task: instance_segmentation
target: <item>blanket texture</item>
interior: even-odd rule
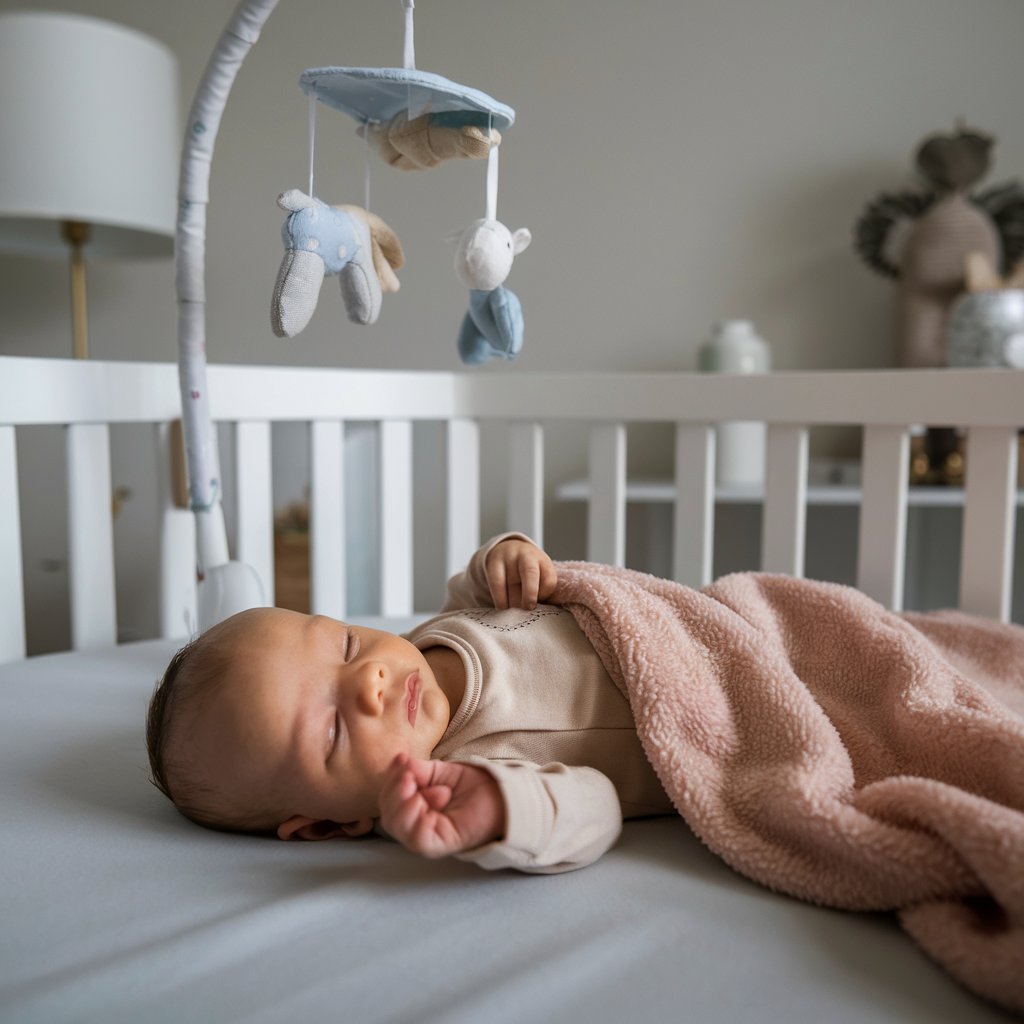
[[[583,563],[559,563],[559,586],[552,600],[569,608],[630,702],[645,751],[679,812],[703,842],[737,871],[775,890],[823,905],[855,910],[892,910],[922,948],[970,989],[1010,1009],[1024,1011],[1024,629],[952,612],[896,614],[849,587],[752,572],[727,576],[700,591],[637,572]]]

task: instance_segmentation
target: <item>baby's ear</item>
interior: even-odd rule
[[[316,819],[296,814],[278,826],[277,834],[281,840],[297,840],[316,841],[343,838],[352,838],[366,834],[372,830],[373,822],[372,818],[364,818],[349,822],[338,822],[326,819]]]

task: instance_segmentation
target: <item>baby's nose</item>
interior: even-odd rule
[[[369,665],[360,681],[357,696],[357,705],[364,714],[376,716],[382,714],[384,710],[384,697],[386,673],[383,667],[379,665]]]

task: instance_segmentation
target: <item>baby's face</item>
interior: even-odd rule
[[[363,831],[377,814],[382,775],[399,752],[428,759],[450,722],[449,704],[422,652],[400,636],[280,609],[255,609],[237,615],[219,626],[232,668],[195,705],[183,755],[199,759],[204,774],[233,807],[270,807],[281,820],[266,823],[286,838],[304,822],[361,823],[354,831]]]

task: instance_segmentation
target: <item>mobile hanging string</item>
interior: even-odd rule
[[[499,147],[492,144],[488,154],[488,160],[486,184],[486,220],[497,220],[496,212],[498,185],[498,157]],[[492,134],[492,115],[488,114],[488,140]]]
[[[402,0],[405,17],[404,30],[403,69],[408,70],[415,70],[414,16],[415,0]],[[413,115],[413,97],[411,84],[406,85],[406,106],[407,116],[410,120]]]
[[[307,195],[312,196],[314,192],[314,166],[316,110],[317,98],[314,92],[309,94],[308,121],[309,149],[309,165],[308,186]]]
[[[414,10],[415,4],[414,0],[402,0],[405,11],[404,61],[403,65],[406,70],[415,69],[414,22]]]
[[[371,208],[371,155],[369,143],[369,138],[370,132],[369,121],[363,122],[364,178],[364,207],[368,212]]]

